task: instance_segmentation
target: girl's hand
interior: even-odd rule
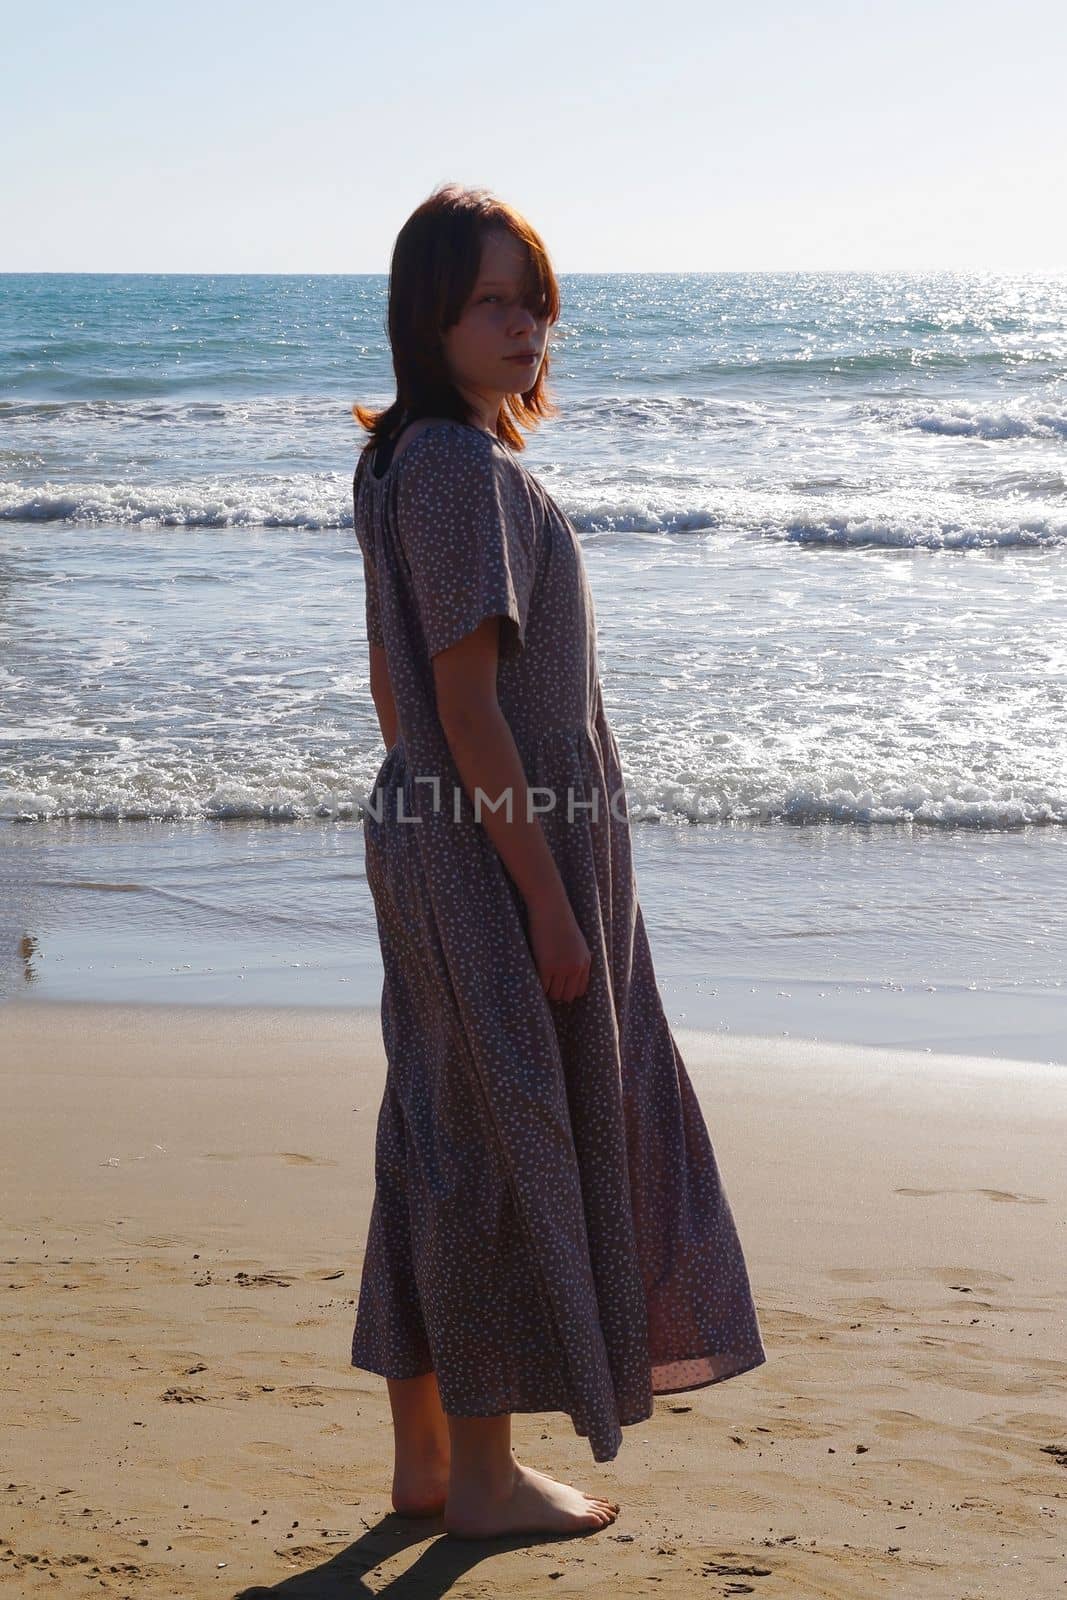
[[[527,904],[529,940],[540,980],[547,997],[557,1001],[570,1001],[584,994],[588,984],[591,966],[590,951],[565,892],[557,892]]]

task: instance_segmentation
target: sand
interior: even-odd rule
[[[597,1465],[562,1413],[515,1417],[512,1437],[520,1459],[623,1503],[617,1522],[593,1535],[469,1543],[444,1537],[440,1522],[400,1518],[390,1511],[391,1435],[385,1380],[349,1367],[349,1343],[373,1184],[372,1137],[385,1066],[374,1012],[92,1005],[16,1001],[0,1008],[3,1440],[0,1468],[0,1594],[156,1596],[556,1595],[610,1589],[613,1596],[944,1597],[1067,1595],[1067,1068],[676,1030],[708,1121],[747,1256],[769,1356],[766,1366],[717,1386],[657,1401],[653,1419],[628,1429],[615,1462]]]

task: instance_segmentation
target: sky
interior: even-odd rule
[[[460,0],[404,0],[390,7],[353,0],[154,0],[0,1],[4,59],[4,151],[0,167],[0,271],[387,273],[392,242],[407,216],[442,181],[488,187],[534,223],[558,272],[809,270],[1067,271],[1067,168],[1061,99],[1067,59],[1067,7],[1035,0],[879,0],[771,0],[723,5],[714,0],[534,0],[525,7]]]

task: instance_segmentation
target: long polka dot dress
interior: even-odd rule
[[[376,1127],[375,1187],[351,1349],[352,1366],[397,1379],[435,1371],[444,1411],[459,1415],[564,1411],[600,1463],[617,1455],[624,1427],[650,1418],[654,1396],[707,1386],[755,1368],[766,1359],[741,1246],[699,1105],[663,1010],[635,886],[620,756],[602,705],[593,604],[577,534],[549,494],[503,443],[477,426],[434,418],[376,475],[368,445],[354,480],[354,525],[364,561],[368,641],[385,647],[400,732],[362,803],[365,853],[384,966],[380,1013],[388,1071]],[[544,829],[593,960],[586,994],[568,1003],[544,995],[528,941],[525,905],[464,789],[436,712],[431,658],[494,614],[502,618],[497,698],[512,730]]]

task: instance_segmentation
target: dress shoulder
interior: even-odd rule
[[[451,418],[422,419],[425,424],[395,457],[395,471],[398,476],[406,464],[409,468],[415,463],[424,463],[418,470],[430,470],[429,463],[447,460],[458,470],[465,463],[484,468],[487,463],[504,458],[501,446],[484,430]]]
[[[436,419],[415,438],[397,460],[393,488],[396,532],[409,573],[416,607],[431,657],[459,640],[490,615],[504,618],[500,655],[510,659],[522,653],[537,552],[528,517],[516,503],[514,480],[504,448],[485,431],[448,419]]]

